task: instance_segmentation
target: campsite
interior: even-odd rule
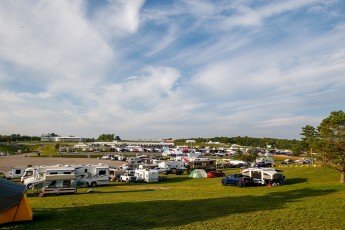
[[[343,216],[345,209],[345,189],[343,185],[338,183],[338,174],[334,171],[320,166],[302,165],[279,166],[288,180],[283,186],[269,187],[251,187],[221,186],[221,178],[191,178],[188,174],[178,175],[169,174],[167,180],[156,183],[132,183],[110,182],[109,185],[92,188],[92,192],[87,188],[78,188],[77,193],[66,195],[50,195],[43,198],[38,196],[35,190],[27,190],[28,202],[33,212],[33,220],[16,224],[4,225],[5,229],[102,229],[110,227],[114,229],[223,229],[343,229],[345,222]],[[237,167],[224,170],[226,175],[240,172]]]

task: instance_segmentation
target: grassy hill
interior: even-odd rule
[[[220,178],[191,179],[186,174],[181,176],[169,175],[167,181],[149,184],[143,183],[127,183],[113,182],[107,186],[94,188],[94,192],[87,193],[88,188],[80,188],[76,194],[70,195],[39,197],[32,190],[28,191],[29,201],[34,213],[34,222],[10,226],[6,229],[127,229],[343,229],[345,222],[344,216],[345,210],[345,186],[339,183],[339,174],[335,171],[320,167],[305,166],[278,168],[284,171],[287,181],[285,185],[276,187],[247,187],[241,188],[221,185]],[[227,169],[226,174],[238,172],[238,169]]]

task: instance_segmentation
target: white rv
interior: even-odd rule
[[[260,157],[262,158],[257,158],[256,161],[256,163],[262,163],[260,162],[266,163],[270,163],[273,167],[275,164],[274,159],[270,157]]]
[[[47,178],[52,175],[74,175],[75,168],[71,166],[41,166],[36,169],[33,176],[25,179],[23,183],[29,188],[34,188],[34,186],[41,183],[45,181],[47,176]]]
[[[139,169],[134,171],[134,175],[136,176],[136,180],[138,181],[151,182],[158,182],[159,179],[158,172],[157,170],[147,169]]]
[[[78,180],[84,183],[85,183],[86,187],[90,186],[95,187],[101,185],[105,185],[109,184],[109,177],[110,179],[109,170],[109,166],[106,164],[99,163],[101,164],[95,165],[75,165],[75,174]]]
[[[27,170],[28,175],[32,174],[32,176],[27,178],[23,177],[23,182],[29,189],[33,185],[39,182],[46,180],[46,175],[62,175],[71,174],[75,175],[76,179],[82,183],[87,187],[90,186],[94,187],[100,185],[104,185],[109,184],[109,166],[101,163],[97,165],[69,165],[65,166],[61,165],[45,166],[31,167],[33,168]]]
[[[8,179],[16,179],[21,178],[21,177],[24,173],[27,168],[28,167],[23,166],[20,166],[12,168],[11,169],[7,171],[5,176],[7,180]]]
[[[242,175],[248,176],[252,178],[255,183],[263,185],[276,184],[281,184],[284,182],[285,178],[282,173],[277,171],[273,168],[260,168],[253,167],[249,168],[246,168],[241,171]]]

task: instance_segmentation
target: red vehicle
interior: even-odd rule
[[[207,173],[207,177],[209,178],[220,177],[225,177],[225,173],[222,171],[211,171]]]

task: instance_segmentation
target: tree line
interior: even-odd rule
[[[10,135],[0,135],[0,142],[8,142],[8,143],[20,141],[40,141],[40,137],[36,136],[31,136],[23,135],[23,136],[19,134],[12,134]]]

